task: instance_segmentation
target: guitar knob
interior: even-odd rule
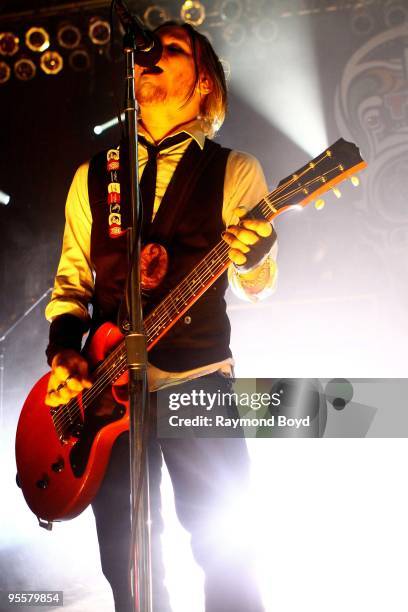
[[[333,187],[332,190],[335,196],[339,199],[340,199],[342,195],[340,189],[336,188],[338,187]]]
[[[41,489],[45,489],[47,488],[49,484],[49,480],[47,476],[45,475],[44,477],[36,482],[36,486]]]
[[[354,187],[358,187],[360,184],[360,179],[356,176],[352,176],[350,180],[351,180],[351,182]]]
[[[64,462],[62,458],[51,465],[51,469],[55,472],[58,473],[62,472],[64,468]]]
[[[325,201],[322,199],[317,199],[314,205],[316,209],[317,210],[321,210],[323,209],[325,205]]]

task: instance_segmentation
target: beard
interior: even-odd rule
[[[179,103],[181,107],[186,101],[194,84],[191,80],[181,78],[176,81],[176,84],[170,87],[167,87],[159,83],[150,81],[143,82],[136,92],[136,97],[139,104],[147,106],[165,103]]]
[[[139,104],[146,105],[150,105],[165,102],[167,97],[167,93],[165,89],[159,85],[152,83],[147,82],[142,85],[140,89],[136,93],[136,97]]]

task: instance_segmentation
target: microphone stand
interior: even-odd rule
[[[144,333],[140,281],[140,246],[141,207],[138,174],[138,165],[137,104],[135,96],[134,73],[136,42],[132,27],[127,27],[123,41],[126,66],[125,135],[127,143],[129,178],[129,194],[131,209],[131,225],[128,229],[128,262],[130,267],[129,290],[129,329],[125,337],[128,366],[129,416],[131,525],[130,576],[133,609],[139,612],[152,612],[151,550],[149,480],[147,449],[149,423],[146,339]]]

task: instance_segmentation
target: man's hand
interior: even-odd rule
[[[53,407],[64,404],[77,395],[84,389],[90,388],[92,384],[88,377],[88,363],[80,354],[73,350],[69,349],[65,349],[55,355],[52,361],[52,369],[45,401],[46,404]]]
[[[268,221],[256,220],[252,220],[248,219],[241,222],[237,225],[232,225],[227,228],[222,237],[225,242],[230,246],[228,253],[230,259],[236,266],[243,266],[247,261],[247,254],[251,251],[251,247],[256,244],[262,238],[266,238],[272,235],[272,225]],[[242,207],[236,207],[232,213],[240,219],[246,215],[248,211]]]

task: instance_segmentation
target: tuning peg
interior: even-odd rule
[[[332,190],[335,196],[339,199],[340,199],[342,195],[340,190],[336,187],[333,187]]]
[[[360,184],[360,179],[356,176],[352,176],[350,180],[351,180],[351,182],[354,187],[358,187]]]
[[[325,201],[323,199],[320,199],[316,200],[314,205],[316,209],[317,210],[321,210],[323,209],[325,205]]]

